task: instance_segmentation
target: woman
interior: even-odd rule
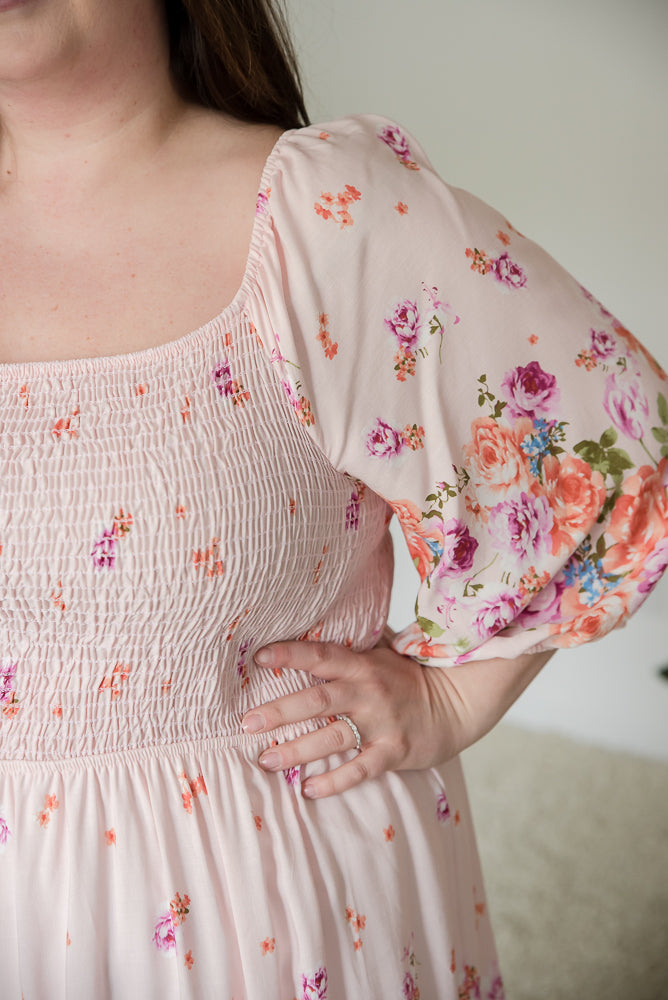
[[[2,396],[2,638],[0,760],[0,931],[4,944],[3,997],[274,998],[502,997],[458,753],[493,725],[557,648],[594,638],[627,619],[658,579],[667,561],[666,461],[650,432],[667,424],[665,375],[626,330],[553,261],[488,206],[438,180],[417,142],[388,120],[363,115],[308,128],[288,45],[266,3],[69,0],[3,0],[0,4],[0,136],[3,302],[0,329]],[[397,513],[421,579],[415,622],[395,637],[385,630],[392,572],[388,520]]]

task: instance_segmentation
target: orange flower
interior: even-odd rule
[[[47,811],[42,811],[37,814],[37,818],[41,827],[45,828],[49,824],[50,820],[50,813]]]
[[[273,953],[275,950],[275,938],[267,938],[260,943],[262,954],[263,956],[267,954]]]
[[[526,456],[520,448],[520,443],[533,426],[529,419],[519,419],[513,429],[498,423],[490,417],[476,418],[471,425],[472,441],[462,449],[470,461],[469,470],[474,486],[484,487],[496,492],[504,492],[513,487],[527,489],[533,481]]]
[[[534,345],[538,342],[539,338],[536,334],[532,334],[527,338],[529,343],[533,346]]]
[[[361,950],[362,946],[363,943],[361,939],[356,939],[353,944],[354,949],[357,951]]]
[[[410,554],[421,580],[425,579],[435,564],[435,554],[427,542],[431,540],[442,545],[443,541],[443,524],[440,517],[423,519],[421,511],[411,500],[404,499],[389,502],[396,515],[407,542]]]
[[[188,814],[192,814],[192,796],[189,791],[182,793],[182,800],[184,808]]]
[[[383,829],[384,834],[386,842],[392,842],[395,837],[395,831],[392,825],[390,825]]]
[[[188,970],[192,969],[194,962],[192,955],[192,950],[189,950],[185,955],[184,960],[184,964]]]
[[[496,236],[501,241],[504,246],[508,246],[510,242],[510,238],[507,233],[503,232],[502,230],[498,230]]]
[[[254,815],[253,817],[254,821],[257,831],[261,831],[262,827],[262,818],[258,815]]]
[[[105,831],[105,837],[107,845],[111,846],[116,844],[116,836],[114,828],[109,828],[111,829]]]
[[[606,573],[631,573],[635,576],[640,572],[646,559],[666,535],[666,524],[668,520],[668,494],[663,484],[668,479],[668,459],[663,459],[655,471],[648,465],[643,466],[623,483],[623,495],[617,499],[611,515],[608,533],[617,542],[610,547],[602,561]]]
[[[399,201],[394,207],[397,212],[402,216],[408,213],[408,207],[404,202]]]
[[[623,623],[629,615],[629,605],[630,593],[621,586],[604,595],[592,608],[580,603],[578,593],[572,588],[565,591],[562,597],[560,608],[561,613],[569,619],[566,623],[549,626],[553,645],[560,647],[569,647],[601,638],[615,627]]]
[[[642,353],[650,366],[653,372],[663,380],[668,380],[668,374],[665,372],[643,344],[638,341],[630,331],[617,322],[614,322],[613,328],[618,336],[627,344],[627,347],[635,353]]]
[[[59,808],[59,803],[57,799],[55,794],[51,795],[46,794],[45,797],[45,809],[51,810],[55,810]]]
[[[595,522],[606,499],[605,482],[601,472],[592,470],[587,463],[575,456],[568,455],[560,462],[555,456],[549,455],[543,461],[546,496],[553,512],[552,545],[552,554],[556,555],[567,548],[571,552],[587,534]]]

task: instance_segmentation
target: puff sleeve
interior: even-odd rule
[[[665,373],[626,328],[542,249],[518,232],[505,217],[467,192],[444,184],[415,140],[392,121],[366,114],[285,135],[282,154],[261,208],[270,213],[275,252],[267,266],[267,308],[276,335],[273,358],[296,415],[333,465],[384,497],[395,511],[420,578],[415,619],[392,642],[397,651],[434,666],[578,644],[601,636],[626,621],[647,596],[668,562],[668,386]]]

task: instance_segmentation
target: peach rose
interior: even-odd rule
[[[641,467],[623,483],[623,495],[617,499],[611,515],[607,534],[615,540],[615,544],[610,547],[602,561],[606,573],[631,573],[636,577],[641,571],[645,562],[668,534],[668,460],[663,459],[656,470],[647,465]]]
[[[511,488],[525,489],[529,488],[533,480],[526,455],[521,449],[520,443],[533,428],[531,421],[525,418],[518,420],[514,429],[499,423],[489,417],[483,417],[473,421],[471,426],[472,442],[464,447],[464,452],[469,460],[469,471],[475,487],[485,487],[498,493],[505,492]],[[496,497],[492,503],[498,502]]]
[[[571,550],[577,546],[589,531],[596,520],[606,498],[605,482],[601,473],[592,469],[585,461],[568,454],[561,463],[555,456],[547,455],[543,461],[546,495],[553,512],[554,520],[552,531],[552,554],[556,555],[564,549]]]
[[[588,607],[580,602],[578,593],[573,589],[566,590],[562,597],[560,612],[561,616],[568,616],[571,620],[550,626],[551,644],[557,647],[570,647],[601,638],[628,618],[631,612],[629,606],[632,592],[621,586],[605,594],[594,606]]]
[[[436,562],[436,552],[441,553],[443,546],[444,528],[442,519],[438,517],[422,519],[422,512],[413,502],[407,499],[388,501],[396,515],[406,539],[411,557],[422,581],[429,575]]]

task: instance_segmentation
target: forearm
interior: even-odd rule
[[[439,712],[449,703],[454,714],[452,725],[458,730],[456,739],[461,751],[475,742],[492,729],[555,653],[555,649],[544,652],[522,655],[513,660],[498,658],[474,661],[451,668],[425,667],[434,699],[438,704]]]

